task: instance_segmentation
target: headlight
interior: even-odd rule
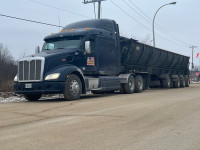
[[[15,82],[19,81],[18,80],[18,76],[16,75],[14,79]]]
[[[55,73],[53,74],[47,75],[45,78],[45,80],[53,80],[58,79],[58,78],[60,74],[61,73]]]

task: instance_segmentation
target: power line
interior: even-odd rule
[[[79,16],[86,18],[90,18],[90,17],[77,13],[73,12],[60,8],[50,5],[46,4],[33,0],[28,0],[30,1],[44,6],[52,8],[65,12],[73,14]]]
[[[158,30],[164,33],[167,33],[169,37],[170,37],[175,40],[187,46],[188,46],[192,45],[185,42],[174,36],[167,31],[165,30],[167,29],[165,29],[159,25],[160,24],[155,23],[157,27],[161,28]],[[138,7],[130,0],[129,1],[136,9],[140,11],[143,15],[142,17],[144,18],[145,17],[152,22],[152,19],[147,15]],[[125,2],[127,5],[133,9],[135,9],[129,5]],[[139,13],[136,11],[135,11],[135,12]],[[141,16],[140,13],[139,15]],[[147,21],[146,18],[145,20]]]
[[[16,17],[6,15],[2,14],[0,14],[0,16],[1,16],[5,17],[19,20],[24,21],[36,23],[50,26],[58,27],[62,27],[64,26],[60,26],[52,24],[41,22],[27,19]]]
[[[136,19],[125,11],[119,6],[111,0],[110,1],[110,2],[120,9],[122,11],[132,19],[143,27],[148,30],[152,30],[150,29],[141,23]]]
[[[141,23],[139,21],[129,14],[119,6],[111,0],[109,1],[113,4],[127,15],[132,19],[143,27],[147,30],[151,31],[152,30]],[[169,40],[158,34],[157,36],[158,36],[163,39],[167,41],[171,41],[170,40]],[[184,44],[181,44],[175,41],[172,41],[170,42],[173,43],[183,46],[183,45]],[[184,45],[185,48],[187,46],[185,45]]]

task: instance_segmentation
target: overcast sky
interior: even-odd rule
[[[194,52],[194,63],[198,66],[200,58],[198,60],[196,56],[200,51],[200,44],[199,40],[200,30],[200,21],[199,17],[200,11],[200,0],[176,0],[177,4],[175,5],[169,5],[162,8],[157,15],[155,22],[166,31],[161,33],[160,30],[157,26],[156,30],[156,46],[163,49],[181,54],[186,55],[191,57],[191,50],[188,45],[198,46]],[[93,4],[88,4],[86,5],[81,2],[84,0],[35,0],[35,2],[32,0],[0,0],[0,14],[24,18],[57,25],[59,24],[58,15],[60,18],[61,25],[64,26],[70,23],[87,19],[91,19],[95,17]],[[141,40],[149,35],[150,37],[149,41],[152,41],[152,26],[151,21],[146,21],[143,14],[134,7],[136,6],[146,14],[149,18],[153,18],[156,10],[163,5],[174,1],[169,0],[112,0],[116,4],[126,12],[124,12],[114,5],[110,0],[102,1],[102,18],[113,19],[119,24],[120,32],[123,36],[132,37]],[[33,23],[2,17],[0,15],[0,42],[8,46],[15,59],[19,59],[23,53],[29,54],[34,53],[36,45],[42,46],[44,37],[51,33],[55,33],[59,31],[59,28]],[[60,10],[36,3],[38,2],[55,7]],[[74,13],[69,13],[68,11],[72,12]]]

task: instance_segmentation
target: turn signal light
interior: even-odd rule
[[[89,28],[85,28],[85,30],[89,30]]]
[[[71,31],[75,31],[75,29],[71,29]]]

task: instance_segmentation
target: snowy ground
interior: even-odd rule
[[[17,95],[11,92],[0,92],[0,103],[4,103],[19,102],[26,102],[27,100],[21,95]],[[57,94],[53,95],[43,95],[43,98],[42,96],[41,100],[50,99],[58,99],[63,98],[63,95],[61,94]],[[191,84],[200,84],[200,82],[197,82],[191,81]],[[86,94],[91,94],[91,92],[90,92]]]
[[[0,92],[0,103],[4,103],[19,102],[26,102],[27,100],[21,95],[17,95],[13,93]],[[63,95],[59,94],[55,94],[57,95],[43,95],[41,99],[41,100],[50,99],[56,99],[63,98]]]

